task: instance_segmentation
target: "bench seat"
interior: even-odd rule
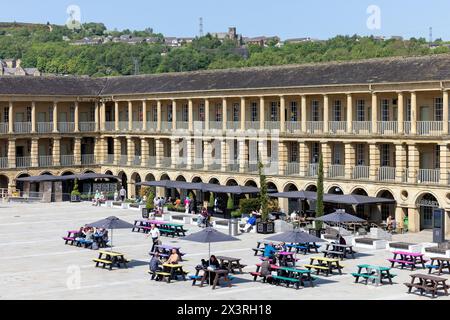
[[[376,279],[379,278],[375,275],[373,275],[362,273],[352,273],[352,276],[357,277],[359,277],[371,279]]]
[[[282,276],[275,275],[271,277],[274,278],[272,279],[287,281],[294,283],[297,283],[301,280],[294,278],[290,278]]]
[[[112,264],[112,261],[101,259],[93,259],[94,262],[99,262],[105,264]]]
[[[311,268],[323,270],[329,270],[329,268],[325,266],[312,265],[306,264],[308,265],[304,265],[304,267],[309,268]]]
[[[388,261],[393,262],[399,263],[402,264],[416,264],[412,261],[405,260],[393,259],[388,259]]]

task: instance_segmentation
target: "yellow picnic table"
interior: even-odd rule
[[[156,272],[156,275],[161,278],[165,278],[169,284],[171,279],[175,279],[179,275],[184,279],[182,280],[186,280],[186,273],[183,269],[183,265],[179,264],[170,264],[166,263],[162,265],[163,267],[163,271],[160,271]]]
[[[315,269],[317,274],[321,273],[319,272],[323,272],[327,275],[332,274],[334,269],[338,270],[339,274],[343,274],[342,273],[341,269],[344,267],[340,264],[339,259],[328,258],[324,257],[311,257],[310,260],[310,264],[307,264],[303,266],[309,270],[314,269]]]
[[[126,258],[125,260],[124,254],[118,252],[102,250],[99,250],[99,254],[98,258],[92,260],[96,263],[95,265],[97,268],[101,264],[104,269],[107,265],[108,266],[111,271],[113,266],[121,267],[121,264],[127,268],[127,263],[129,262]]]

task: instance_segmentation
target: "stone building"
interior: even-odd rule
[[[265,163],[269,188],[281,191],[315,189],[318,157],[323,154],[326,192],[378,196],[396,199],[396,205],[385,205],[374,209],[356,208],[360,213],[375,221],[395,213],[398,220],[408,214],[410,232],[430,228],[432,207],[438,206],[447,209],[446,224],[450,231],[450,187],[449,119],[450,55],[435,55],[422,57],[378,59],[347,62],[135,76],[93,79],[77,77],[0,77],[0,188],[22,188],[16,181],[17,177],[44,174],[61,175],[89,171],[119,175],[127,187],[130,196],[137,192],[136,181],[164,179],[225,184],[258,185],[257,156]],[[291,204],[287,201],[280,201],[286,211]]]

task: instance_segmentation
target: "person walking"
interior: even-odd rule
[[[159,240],[160,235],[160,231],[159,230],[156,226],[155,224],[152,224],[148,236],[147,234],[147,239],[150,235],[152,238],[152,247],[150,251],[150,252],[154,252],[155,245],[157,245]]]
[[[124,187],[125,186],[122,186],[119,192],[120,197],[122,202],[124,202],[126,197],[126,191]]]

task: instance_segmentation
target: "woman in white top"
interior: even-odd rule
[[[150,235],[152,238],[153,244],[151,250],[152,253],[154,250],[154,248],[158,241],[160,235],[160,231],[159,230],[156,226],[157,225],[152,224],[148,236],[147,234],[147,239]]]

